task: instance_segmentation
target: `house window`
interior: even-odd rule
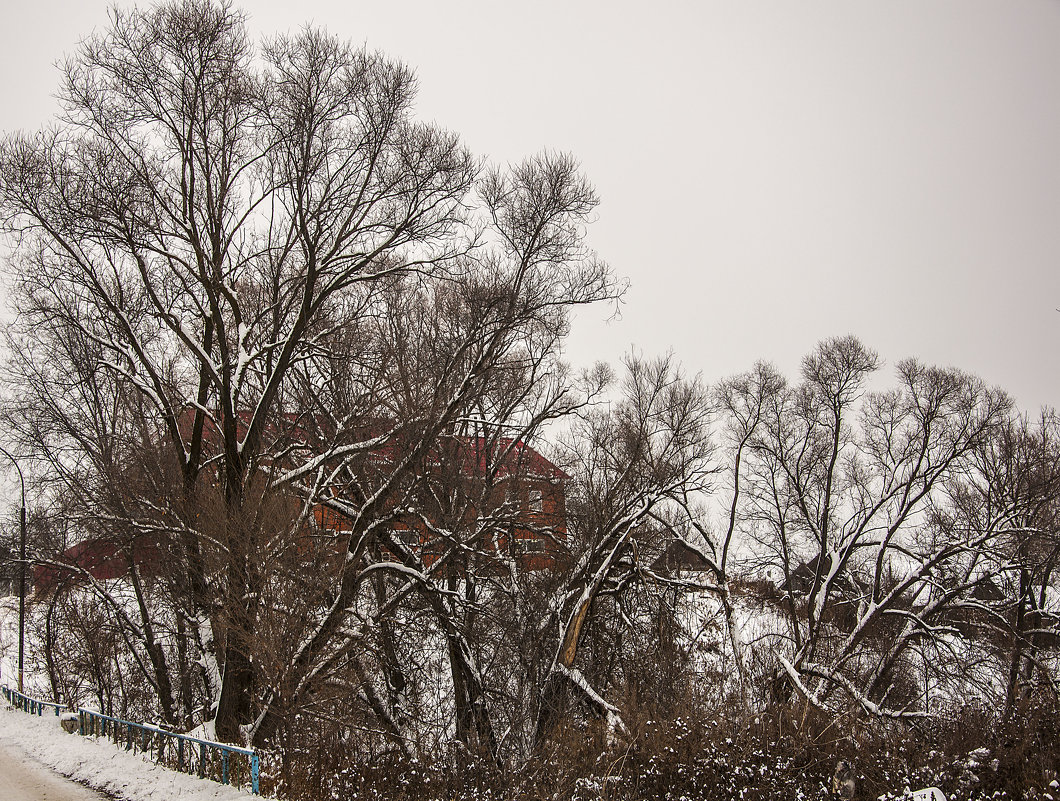
[[[536,489],[531,489],[529,492],[529,507],[530,511],[539,513],[544,511],[543,496],[543,491]]]

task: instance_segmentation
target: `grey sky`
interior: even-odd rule
[[[503,163],[548,147],[574,152],[603,199],[591,236],[594,246],[632,285],[619,320],[605,324],[606,309],[580,315],[567,354],[575,364],[618,359],[633,346],[650,355],[672,349],[688,368],[712,381],[767,358],[794,377],[800,357],[824,336],[854,332],[892,364],[905,355],[963,368],[1009,390],[1024,408],[1059,404],[1060,264],[1060,0],[729,0],[725,2],[491,2],[407,0],[403,3],[245,0],[253,31],[269,33],[296,28],[308,21],[400,57],[418,70],[421,82],[419,114],[460,132],[474,152]],[[105,26],[105,1],[41,0],[7,9],[0,37],[0,129],[37,128],[53,113],[57,73],[50,65],[93,28]]]

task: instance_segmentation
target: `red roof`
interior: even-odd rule
[[[563,481],[569,479],[568,475],[538,451],[521,440],[502,438],[493,439],[481,436],[457,435],[449,441],[455,441],[458,451],[451,455],[462,463],[462,472],[466,475],[483,476],[492,468],[497,479],[516,475],[540,478],[552,481]],[[407,449],[400,432],[391,430],[393,423],[383,418],[367,421],[350,434],[367,439],[374,437],[387,437],[385,441],[370,453],[377,461],[396,462]],[[301,422],[301,416],[288,413],[283,416],[290,427],[284,433],[310,450],[314,447],[310,433]],[[193,410],[189,407],[182,415],[180,426],[182,435],[186,438],[190,437],[190,427]],[[239,413],[237,436],[245,436],[251,411],[245,410]],[[217,426],[211,418],[206,418],[206,440],[216,436]],[[428,464],[439,465],[444,460],[438,455],[439,447],[435,447],[427,458]]]
[[[483,474],[503,456],[503,460],[496,468],[496,476],[503,477],[514,475],[539,477],[552,481],[566,480],[570,477],[535,449],[520,440],[503,438],[493,441],[484,437],[460,437],[463,452],[465,469],[468,474]]]

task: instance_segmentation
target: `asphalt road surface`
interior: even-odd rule
[[[16,746],[6,744],[0,748],[0,798],[4,801],[105,801],[105,797],[56,773],[24,752]]]

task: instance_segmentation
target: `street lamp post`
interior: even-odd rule
[[[20,513],[19,517],[20,529],[19,596],[19,644],[18,667],[18,693],[24,693],[24,643],[25,621],[26,577],[26,501],[24,477],[17,461],[6,449],[0,447],[0,452],[12,462],[18,474],[20,481]]]

